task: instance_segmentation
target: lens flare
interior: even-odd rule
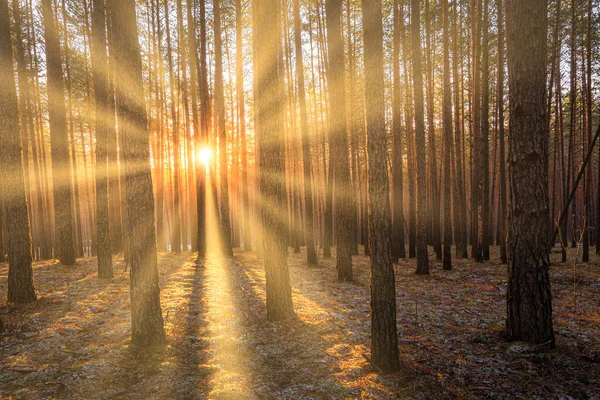
[[[208,169],[210,161],[211,155],[211,151],[208,147],[204,147],[197,152],[197,162],[198,162],[203,165]]]

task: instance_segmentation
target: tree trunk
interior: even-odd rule
[[[176,254],[181,254],[182,238],[181,232],[182,222],[180,199],[181,163],[180,147],[181,149],[180,134],[180,127],[175,94],[175,84],[176,80],[173,70],[173,65],[171,41],[170,20],[169,15],[168,2],[165,2],[164,6],[166,27],[168,67],[171,109],[171,116],[173,127],[173,132],[172,136],[173,142],[173,157],[174,161],[173,182],[173,223],[171,239],[172,251]]]
[[[115,41],[115,47],[117,106],[120,132],[123,137],[123,158],[125,166],[128,225],[131,232],[129,245],[131,249],[131,303],[132,325],[132,343],[143,346],[148,346],[164,344],[166,340],[160,303],[160,291],[158,277],[157,254],[154,220],[154,208],[150,161],[147,116],[143,91],[142,69],[134,0],[112,0],[113,20],[112,26],[115,32],[119,32],[119,40]]]
[[[96,110],[95,114],[96,144],[96,210],[97,238],[98,266],[98,276],[105,279],[113,277],[112,253],[110,235],[108,192],[108,182],[107,145],[108,138],[107,113],[108,92],[107,77],[107,65],[105,17],[104,0],[93,0],[92,27],[92,37],[93,41],[92,52],[92,67],[94,79]]]
[[[220,0],[214,0],[215,61],[215,110],[217,118],[217,128],[219,144],[219,179],[220,189],[221,223],[222,249],[226,255],[233,255],[231,233],[228,178],[227,134],[225,123],[225,102],[223,82],[223,78],[221,24],[221,11]]]
[[[509,1],[507,10],[509,53],[508,51],[510,109],[509,170],[510,205],[509,214],[509,276],[507,294],[507,334],[509,339],[544,344],[549,344],[552,348],[555,342],[552,323],[552,300],[549,276],[548,220],[549,212],[547,159],[548,155],[548,134],[545,121],[546,59],[546,26],[547,0],[531,0],[527,2]]]
[[[9,270],[8,275],[8,303],[28,303],[37,300],[33,282],[32,261],[32,248],[28,209],[25,190],[22,154],[19,129],[19,112],[13,66],[13,59],[11,41],[9,9],[7,0],[0,0],[0,118],[2,125],[0,132],[0,168],[3,172],[3,189],[0,195],[0,205],[5,211],[4,220],[6,224],[5,250],[0,245],[0,250],[6,251],[8,255]],[[0,234],[0,242],[2,242],[2,234]]]
[[[362,0],[364,44],[366,114],[367,124],[367,139],[369,182],[369,206],[370,210],[369,227],[369,239],[371,246],[371,256],[370,260],[371,272],[371,329],[372,363],[385,371],[397,371],[399,367],[399,353],[397,340],[395,283],[392,253],[392,224],[389,197],[385,119],[382,10],[380,0]]]
[[[443,24],[443,127],[444,132],[443,155],[443,180],[444,218],[443,241],[443,270],[452,270],[451,248],[452,242],[451,203],[451,172],[450,168],[451,162],[452,132],[452,113],[451,94],[450,71],[449,46],[449,11],[448,0],[442,0]]]
[[[236,0],[235,8],[236,14],[236,88],[238,99],[238,107],[239,129],[241,144],[241,155],[242,169],[241,174],[242,206],[243,208],[242,225],[244,249],[247,251],[252,251],[252,240],[250,218],[250,208],[249,193],[248,170],[247,139],[246,127],[245,100],[243,68],[243,52],[242,29],[242,20],[243,14],[241,0]]]
[[[483,0],[483,22],[482,26],[483,32],[482,51],[482,61],[481,68],[482,70],[481,115],[481,189],[480,193],[481,199],[481,251],[483,260],[490,260],[490,254],[489,248],[491,239],[490,214],[490,169],[489,132],[490,128],[489,117],[489,47],[488,43],[489,35],[489,29],[488,25],[489,17],[489,0]]]
[[[294,0],[294,35],[295,43],[296,75],[297,81],[300,112],[300,126],[302,146],[303,170],[303,178],[305,213],[307,260],[308,265],[316,265],[317,261],[314,238],[313,215],[313,207],[311,177],[312,173],[307,109],[304,76],[304,65],[302,55],[301,22],[300,15],[300,0]]]
[[[506,166],[505,143],[505,128],[504,105],[504,24],[504,7],[503,0],[497,0],[498,17],[498,87],[497,91],[498,101],[498,115],[499,153],[500,160],[499,171],[500,186],[499,195],[499,209],[498,232],[500,244],[500,257],[502,263],[507,263],[506,232],[506,214],[507,204],[506,181]]]
[[[433,245],[436,258],[441,261],[442,257],[440,219],[440,196],[438,183],[437,166],[437,156],[435,136],[435,125],[434,120],[435,110],[434,99],[435,101],[434,84],[434,70],[431,57],[434,50],[432,50],[431,25],[430,21],[431,17],[429,4],[431,0],[426,0],[425,5],[426,9],[425,13],[426,19],[425,28],[426,34],[426,69],[427,111],[428,133],[428,162],[429,182],[428,199],[429,203],[428,212],[428,242]]]
[[[282,216],[284,208],[285,185],[282,181],[285,171],[283,131],[283,118],[284,104],[278,58],[281,48],[279,28],[281,11],[279,0],[254,0],[252,9],[255,26],[253,41],[255,56],[254,70],[256,82],[255,104],[256,110],[257,136],[259,150],[261,205],[261,235],[263,243],[263,252],[266,275],[266,298],[268,319],[274,321],[291,319],[295,316],[293,308],[287,260],[286,224]],[[265,204],[272,204],[272,207],[265,207]],[[278,211],[273,213],[273,207]]]
[[[333,173],[335,206],[334,211],[336,246],[336,266],[338,274],[338,280],[349,281],[353,280],[352,265],[352,200],[349,169],[346,116],[344,50],[341,29],[341,0],[326,0],[328,59],[328,77],[330,104],[336,105],[330,108],[330,169]]]
[[[422,67],[422,61],[420,31],[420,0],[412,0],[411,20],[412,42],[413,87],[415,103],[415,141],[417,176],[417,217],[416,226],[417,274],[429,274],[429,265],[426,233],[427,213],[427,188],[425,138],[424,105],[424,97]]]
[[[72,202],[69,170],[68,139],[66,125],[66,112],[64,100],[63,77],[60,47],[52,7],[51,0],[43,0],[42,5],[46,54],[48,96],[49,112],[49,121],[50,125],[54,199],[55,225],[58,249],[58,254],[60,261],[63,265],[75,265],[75,258],[72,227]]]
[[[481,220],[482,192],[483,168],[481,116],[481,65],[480,61],[481,31],[481,0],[471,0],[472,42],[472,91],[471,95],[472,113],[472,128],[471,132],[472,144],[472,150],[471,155],[472,159],[471,204],[471,244],[472,248],[471,255],[474,260],[478,262],[483,262],[483,257],[480,232],[481,234],[480,224]]]
[[[459,82],[459,62],[462,66],[462,60],[459,54],[459,48],[462,44],[460,35],[459,22],[457,17],[458,11],[458,6],[455,0],[453,11],[453,62],[454,116],[454,129],[455,135],[454,140],[456,164],[455,168],[454,195],[454,203],[455,209],[454,214],[455,236],[455,256],[465,259],[468,258],[467,245],[468,242],[466,197],[463,168],[462,134],[463,136],[465,131],[462,131],[461,105],[461,101],[462,93]]]
[[[394,0],[394,7],[393,60],[393,108],[392,112],[393,148],[393,158],[392,165],[393,181],[392,192],[393,212],[392,251],[394,259],[405,258],[405,237],[404,233],[405,229],[403,194],[403,150],[402,137],[404,133],[402,125],[402,112],[400,80],[400,51],[401,36],[400,31],[399,0]]]

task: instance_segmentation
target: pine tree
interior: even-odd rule
[[[336,266],[339,280],[351,281],[353,277],[352,268],[352,201],[348,155],[346,114],[344,53],[341,26],[341,0],[326,0],[328,59],[328,84],[330,103],[335,105],[330,108],[330,167],[333,171],[334,187],[334,199],[335,203],[334,212],[336,247]]]
[[[307,263],[314,266],[317,262],[314,239],[312,190],[311,179],[312,174],[311,161],[308,120],[304,76],[304,67],[302,51],[300,8],[300,0],[294,0],[294,32],[295,46],[296,74],[298,90],[298,96],[300,111],[300,124],[302,147],[303,169],[303,178],[305,213],[307,257]]]
[[[113,278],[113,271],[109,216],[108,187],[107,142],[108,141],[107,110],[108,95],[107,52],[104,0],[93,0],[92,27],[93,44],[92,49],[92,61],[94,80],[96,107],[95,117],[96,137],[96,210],[98,265],[98,277],[103,278]]]
[[[443,24],[443,129],[444,133],[443,154],[443,200],[444,204],[443,251],[443,270],[452,270],[451,250],[452,240],[451,207],[451,172],[450,168],[451,162],[452,132],[452,113],[449,52],[449,11],[448,0],[442,0]]]
[[[411,24],[412,42],[412,58],[413,86],[415,106],[415,142],[417,174],[417,215],[416,228],[417,274],[429,274],[429,266],[426,229],[427,217],[427,186],[425,142],[424,99],[420,27],[420,0],[412,0]]]
[[[233,255],[231,233],[230,216],[228,178],[227,134],[225,123],[225,102],[223,82],[223,66],[221,28],[221,9],[220,0],[214,0],[215,59],[215,107],[217,128],[219,144],[219,172],[220,194],[221,218],[221,230],[223,251],[229,255]]]
[[[389,188],[387,162],[387,151],[384,107],[383,33],[381,0],[362,0],[364,47],[366,111],[367,125],[367,140],[369,183],[369,206],[370,210],[369,227],[369,239],[371,246],[371,256],[370,260],[371,270],[371,327],[372,363],[385,371],[395,371],[399,369],[399,354],[397,338],[395,284],[392,253],[392,225],[389,198]]]
[[[7,0],[0,0],[0,118],[2,125],[0,132],[0,167],[3,177],[2,190],[0,194],[0,207],[4,207],[5,213],[4,218],[6,231],[5,242],[9,265],[8,278],[8,303],[29,303],[37,300],[33,282],[32,261],[32,248],[28,209],[25,190],[21,140],[19,124],[19,112],[13,66],[13,58],[11,42],[9,9]],[[2,238],[0,233],[0,243]]]
[[[68,138],[67,133],[63,83],[63,75],[61,59],[61,52],[51,0],[42,0],[43,21],[46,52],[47,78],[51,146],[53,187],[54,195],[55,225],[58,257],[63,265],[75,265],[75,255],[73,238],[71,186],[69,172]]]
[[[266,298],[268,319],[275,321],[293,318],[294,314],[287,261],[286,223],[282,217],[284,207],[285,185],[282,180],[285,173],[283,125],[283,114],[284,108],[282,86],[279,82],[282,78],[277,55],[281,52],[281,45],[279,27],[281,11],[279,0],[254,0],[252,9],[255,26],[253,37],[255,85],[256,90],[255,97],[257,136],[259,150],[258,154],[260,169],[260,192],[263,205],[260,210],[261,220],[261,235],[263,246],[263,254],[266,273]],[[278,211],[273,212],[272,206]]]
[[[405,227],[403,194],[403,150],[402,137],[404,133],[402,125],[402,106],[401,101],[402,95],[400,85],[400,50],[401,38],[400,5],[398,0],[394,0],[393,12],[394,18],[393,51],[393,103],[392,118],[393,140],[393,161],[392,166],[393,180],[392,193],[393,215],[393,229],[392,236],[393,255],[395,259],[401,258],[405,258]]]
[[[150,168],[149,139],[147,124],[147,115],[143,90],[142,69],[134,0],[111,0],[112,16],[112,25],[115,32],[119,32],[119,40],[115,40],[117,111],[120,135],[123,139],[123,159],[125,167],[125,185],[128,226],[131,232],[129,241],[131,264],[130,276],[131,283],[132,343],[145,346],[164,344],[166,340],[160,303],[160,291],[158,279],[157,252],[154,219],[154,207],[152,183]]]
[[[507,334],[510,339],[547,344],[553,347],[555,342],[552,323],[552,299],[550,287],[549,267],[548,228],[549,216],[547,159],[548,155],[548,134],[545,121],[546,59],[547,0],[531,0],[526,2],[509,1],[507,9],[508,37],[508,66],[510,113],[509,158],[509,184],[511,200],[509,210],[509,276],[507,294]]]

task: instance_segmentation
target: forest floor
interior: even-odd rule
[[[254,254],[237,250],[231,261],[212,254],[198,267],[192,255],[159,254],[161,296],[168,346],[150,351],[130,347],[129,274],[122,261],[116,264],[116,276],[109,281],[96,278],[96,259],[79,259],[76,267],[65,267],[53,262],[36,263],[33,272],[40,301],[26,306],[0,305],[0,315],[6,326],[0,337],[0,398],[31,399],[61,398],[76,399],[183,399],[206,398],[224,399],[453,398],[600,398],[600,266],[596,255],[587,266],[573,261],[554,264],[551,270],[557,348],[552,350],[504,340],[506,266],[493,261],[479,264],[459,259],[452,271],[442,271],[441,264],[432,258],[432,276],[414,276],[414,260],[399,263],[396,268],[399,343],[403,368],[401,373],[382,374],[366,360],[370,352],[369,277],[368,257],[354,257],[355,283],[337,283],[334,260],[319,260],[319,267],[306,267],[304,250],[299,254],[290,253],[289,264],[297,321],[271,323],[266,320],[264,267]],[[6,299],[7,264],[0,264],[0,299]],[[576,251],[571,250],[570,257],[575,261]]]

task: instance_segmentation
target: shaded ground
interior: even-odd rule
[[[49,263],[37,263],[33,271],[40,299],[36,304],[24,306],[0,306],[0,316],[5,322],[5,331],[0,334],[0,398],[86,398],[191,399],[196,398],[251,399],[310,398],[535,398],[598,398],[600,391],[600,285],[597,259],[585,266],[572,261],[552,267],[554,319],[558,348],[550,351],[503,340],[506,286],[506,266],[490,263],[476,265],[469,261],[458,261],[454,271],[441,271],[441,265],[433,261],[432,277],[414,276],[414,260],[397,265],[398,328],[403,371],[397,374],[378,374],[362,355],[369,355],[369,259],[363,256],[354,257],[356,283],[337,283],[333,260],[320,261],[320,267],[309,268],[304,265],[304,254],[290,254],[290,269],[295,307],[300,321],[275,324],[266,321],[264,305],[264,269],[253,253],[236,252],[233,261],[212,255],[199,267],[191,256],[160,255],[161,302],[169,343],[168,347],[149,352],[129,348],[129,275],[118,262],[114,280],[102,281],[95,277],[95,259],[81,259],[75,268]],[[0,264],[0,296],[5,300],[7,265]]]

